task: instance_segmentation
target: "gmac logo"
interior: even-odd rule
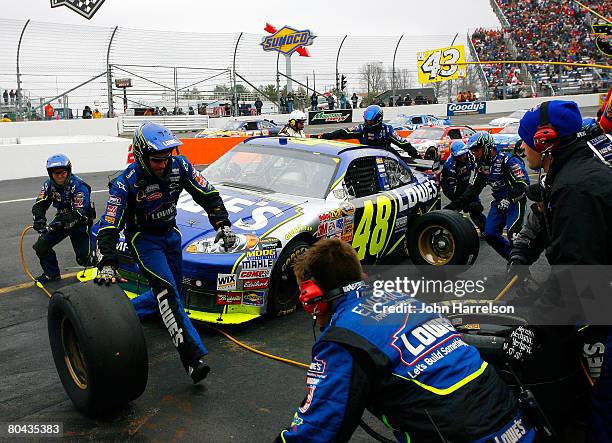
[[[103,4],[105,0],[51,0],[51,7],[54,8],[62,6],[66,6],[70,9],[76,12],[87,19],[91,19],[96,13]]]

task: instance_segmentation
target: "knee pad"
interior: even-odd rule
[[[34,243],[33,248],[37,255],[38,256],[40,257],[48,255],[51,251],[52,249],[49,244],[47,240],[41,236],[38,240]]]

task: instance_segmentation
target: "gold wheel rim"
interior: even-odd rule
[[[451,261],[455,254],[455,242],[452,234],[445,227],[438,225],[433,225],[424,229],[420,234],[418,238],[418,247],[421,257],[428,263],[432,265],[438,266],[447,264]]]
[[[64,352],[64,359],[69,373],[73,381],[80,389],[84,390],[88,387],[87,372],[87,368],[83,354],[82,354],[74,328],[68,317],[64,316],[61,322],[61,332],[62,344]]]

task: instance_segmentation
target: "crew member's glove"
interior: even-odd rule
[[[511,201],[505,198],[504,198],[497,203],[497,206],[500,211],[507,211],[511,204]]]
[[[225,250],[227,251],[235,245],[238,239],[229,226],[223,226],[217,230],[217,233],[214,242],[217,243],[220,241],[222,241]]]
[[[525,326],[519,326],[513,331],[503,344],[503,351],[507,360],[521,363],[530,358],[538,346],[538,344],[535,330]]]
[[[126,280],[122,278],[115,267],[111,265],[106,265],[99,269],[97,274],[93,281],[99,285],[104,285],[109,286],[110,284],[114,284],[118,282],[125,282]]]
[[[46,233],[47,230],[46,221],[44,218],[35,218],[33,222],[33,229],[40,234]]]
[[[49,225],[48,228],[49,232],[56,232],[60,231],[64,229],[64,227],[61,221],[57,220],[53,220]]]

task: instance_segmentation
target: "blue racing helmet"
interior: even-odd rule
[[[71,171],[72,167],[69,159],[66,155],[62,154],[54,154],[47,159],[46,166],[47,171],[49,176],[55,185],[60,188],[70,181]],[[56,169],[66,169],[68,174],[67,178],[63,185],[59,185],[53,180],[52,171]]]
[[[466,147],[471,151],[478,148],[483,148],[483,158],[487,159],[490,155],[491,149],[495,148],[495,142],[491,134],[485,131],[478,131],[469,138]]]
[[[382,108],[378,105],[369,105],[364,112],[364,122],[366,126],[371,127],[377,127],[382,123],[383,119],[383,112]]]
[[[183,144],[175,136],[172,132],[163,126],[152,122],[145,122],[138,127],[135,131],[133,139],[133,149],[134,157],[142,169],[151,176],[155,176],[150,168],[149,157],[171,157],[174,149]],[[167,163],[167,173],[171,167],[171,162]]]
[[[464,142],[460,140],[455,140],[451,145],[451,156],[456,157],[469,153],[469,150]]]

